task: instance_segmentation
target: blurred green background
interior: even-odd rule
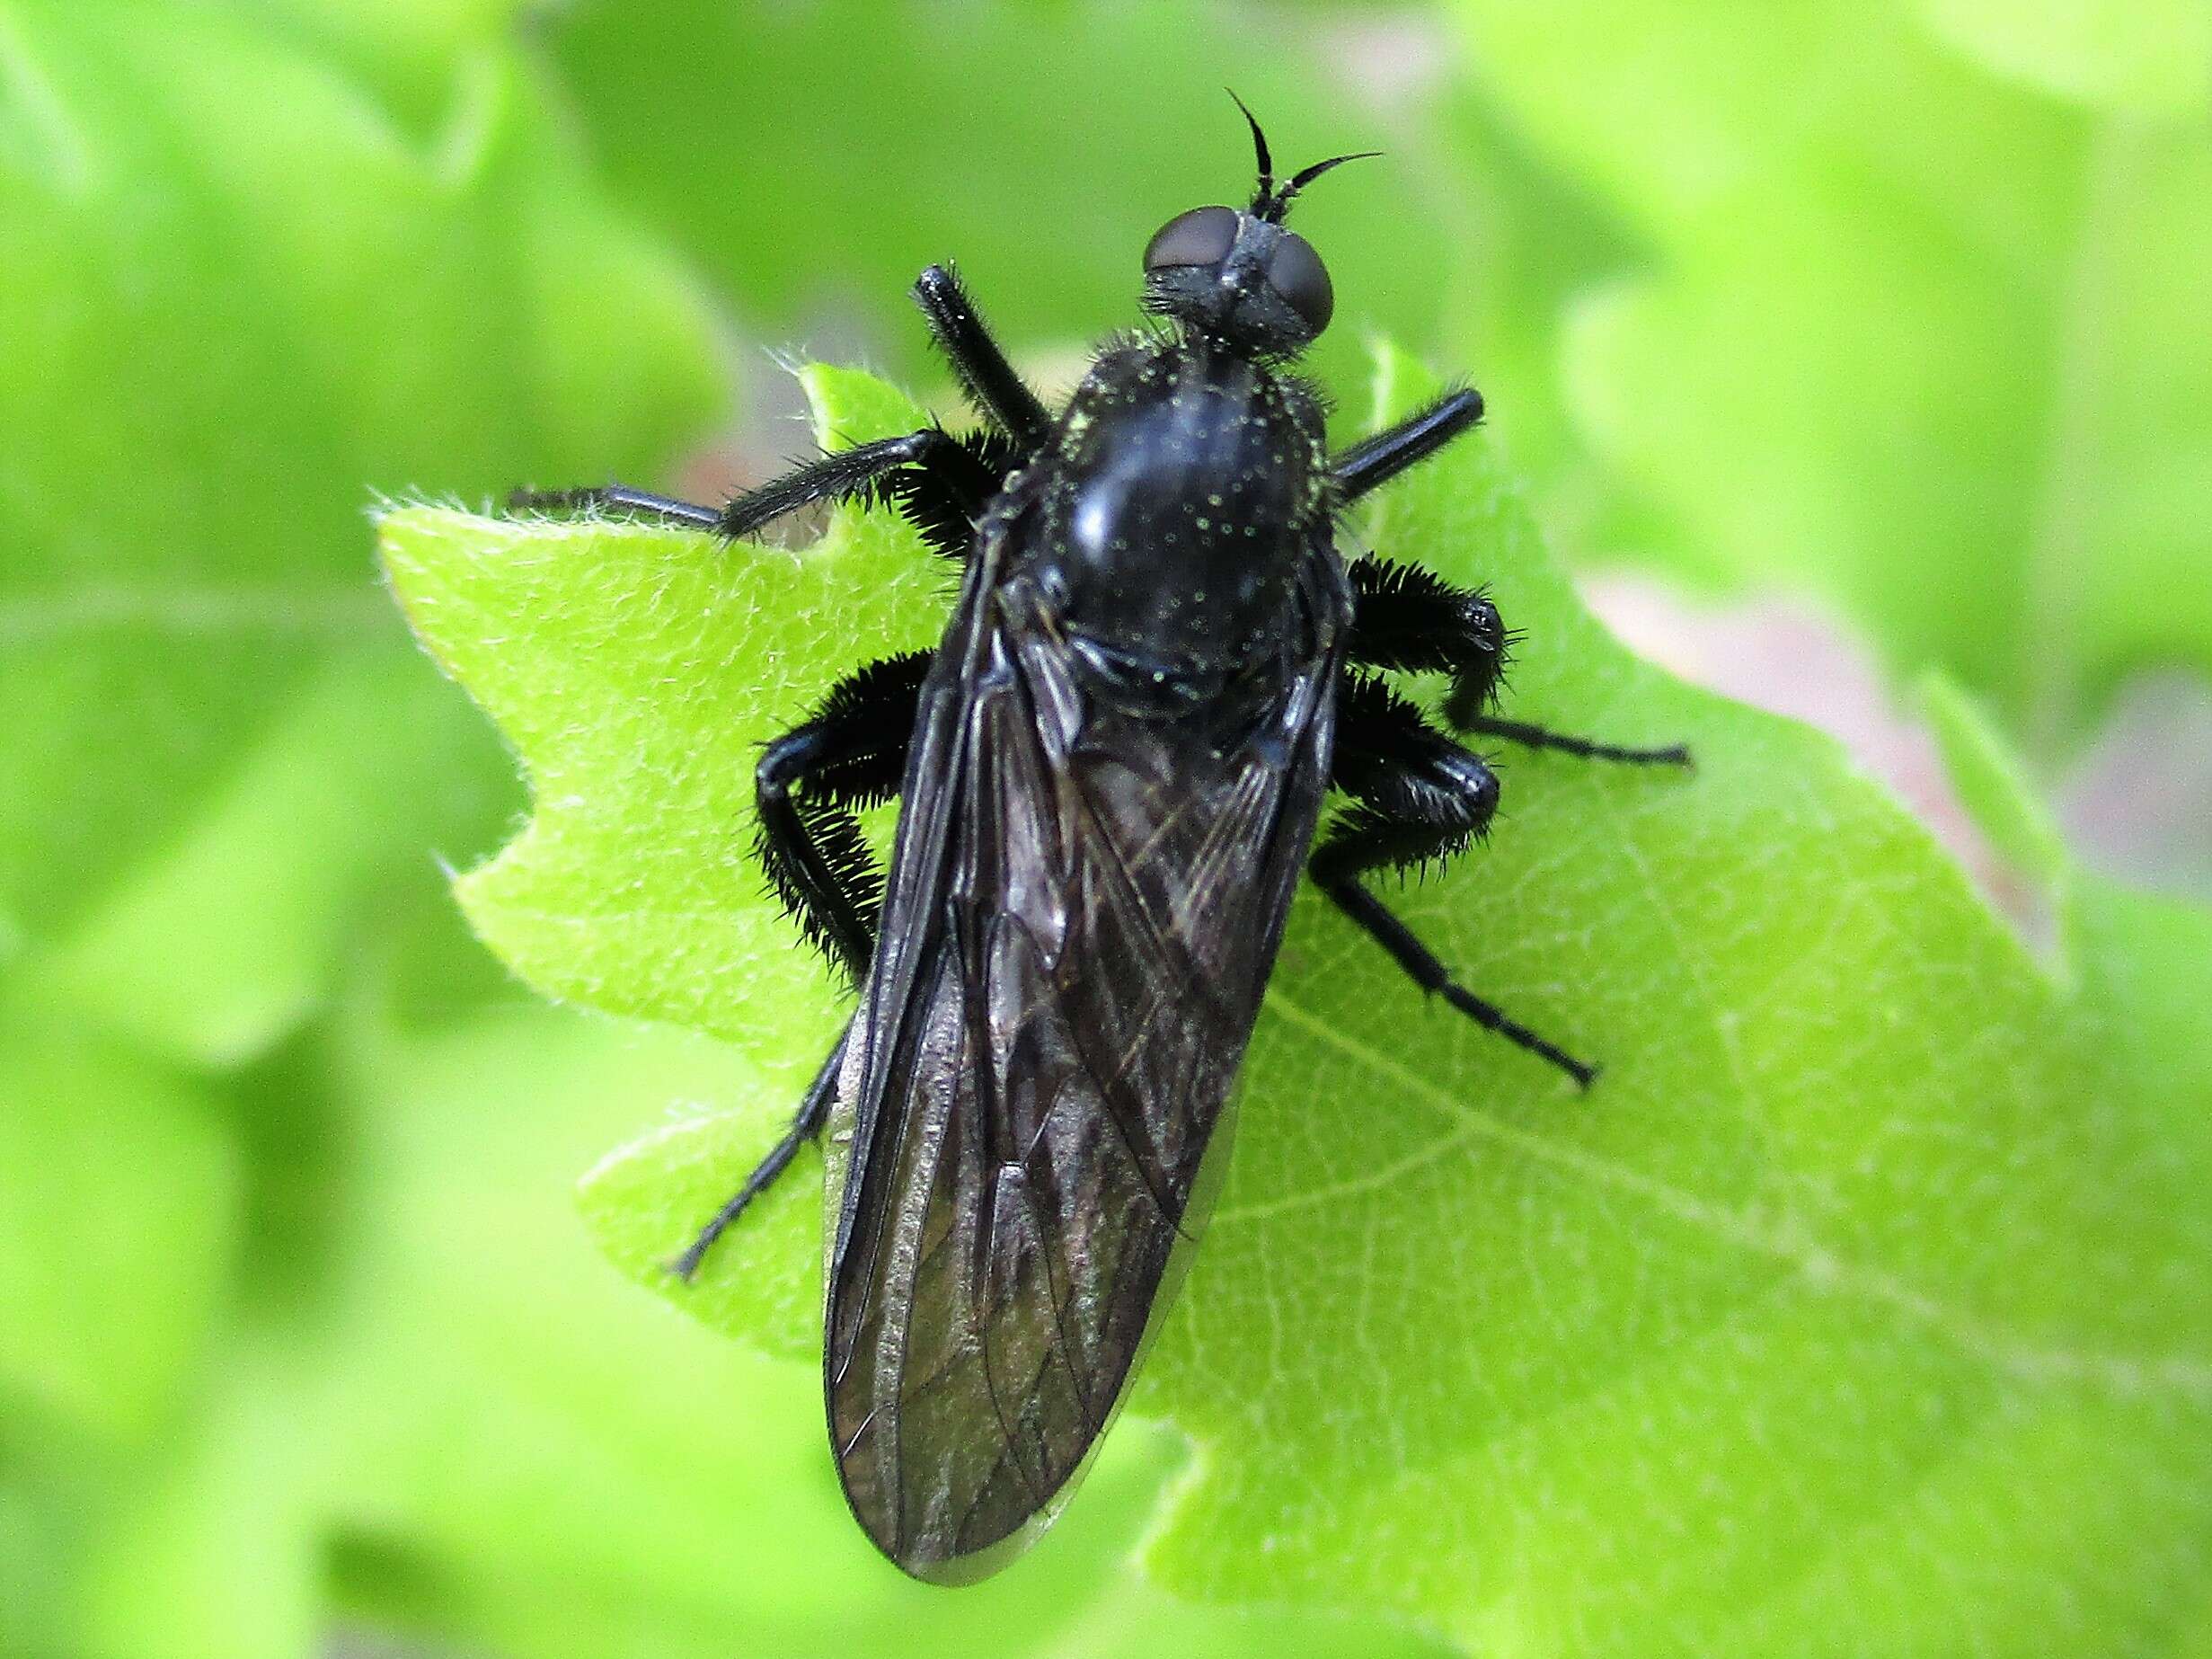
[[[511,764],[479,715],[420,656],[374,577],[367,509],[378,492],[491,500],[514,484],[621,477],[711,493],[759,475],[805,442],[783,359],[816,353],[938,386],[904,289],[924,262],[954,257],[1025,362],[1065,383],[1088,339],[1132,318],[1138,250],[1161,219],[1248,188],[1249,155],[1224,84],[1261,111],[1284,159],[1382,147],[1300,207],[1340,297],[1317,368],[1356,410],[1369,331],[1476,378],[1557,547],[1587,572],[1639,572],[1663,613],[1778,595],[1865,652],[1889,688],[1936,669],[1979,696],[2082,839],[2082,854],[2186,895],[2212,891],[2212,12],[2197,0],[1823,0],[1240,4],[445,0],[0,0],[0,1653],[47,1659],[402,1654],[602,1656],[841,1653],[1429,1653],[1422,1637],[1347,1618],[1181,1607],[1127,1564],[1177,1448],[1133,1425],[1045,1556],[961,1598],[907,1586],[868,1557],[822,1463],[813,1379],[720,1344],[604,1267],[571,1213],[571,1184],[606,1148],[727,1078],[712,1043],[547,1007],[509,982],[456,919],[444,874],[491,851],[524,806]]]

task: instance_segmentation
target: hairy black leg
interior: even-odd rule
[[[1645,747],[1622,746],[1557,732],[1538,725],[1476,713],[1455,723],[1467,731],[1495,736],[1531,748],[1546,749],[1588,759],[1632,764],[1657,764],[1686,767],[1693,763],[1688,746],[1680,743]]]
[[[1357,802],[1326,834],[1308,866],[1314,880],[1346,915],[1372,936],[1415,982],[1482,1025],[1567,1072],[1584,1089],[1595,1079],[1597,1068],[1577,1059],[1459,984],[1439,959],[1358,878],[1384,866],[1402,869],[1451,857],[1485,830],[1498,805],[1498,781],[1480,759],[1430,728],[1411,704],[1371,678],[1346,676],[1332,783]]]
[[[855,987],[863,980],[872,955],[882,879],[863,836],[855,810],[889,799],[899,788],[921,686],[932,656],[925,651],[884,660],[862,669],[836,685],[811,718],[765,747],[756,771],[758,852],[774,889],[807,936],[840,963]]]
[[[1347,656],[1363,666],[1405,671],[1443,670],[1452,676],[1444,714],[1455,728],[1589,759],[1632,764],[1691,765],[1686,745],[1625,746],[1553,732],[1536,724],[1500,717],[1486,712],[1500,684],[1513,636],[1505,627],[1496,608],[1481,590],[1455,587],[1420,567],[1395,563],[1370,554],[1353,563],[1348,572],[1355,596],[1354,619]]]
[[[739,495],[721,510],[714,528],[732,540],[748,537],[780,517],[820,501],[846,501],[877,494],[895,500],[898,492],[891,481],[909,472],[928,478],[936,494],[970,521],[997,488],[1001,479],[974,450],[940,428],[929,427],[910,434],[864,443],[801,464],[782,476]]]
[[[916,652],[868,665],[836,685],[811,719],[767,747],[757,773],[760,856],[779,897],[810,937],[828,949],[858,985],[873,954],[881,881],[862,834],[855,809],[890,798],[898,791],[930,652]],[[819,1135],[832,1108],[850,1024],[814,1078],[788,1131],[669,1267],[678,1277],[691,1278],[713,1244],[790,1166],[801,1146]]]
[[[720,510],[615,483],[605,486],[548,491],[516,490],[509,495],[509,510],[573,512],[609,509],[638,513],[684,528],[713,530],[720,527]]]
[[[955,440],[965,460],[944,455],[936,465],[903,467],[888,474],[875,488],[875,494],[892,506],[916,528],[933,552],[955,561],[965,561],[973,548],[976,523],[992,498],[997,494],[1021,455],[1013,440],[994,430],[985,429],[958,436]]]
[[[1026,454],[1042,443],[1051,429],[1051,415],[1012,367],[956,275],[944,265],[932,264],[920,274],[912,291],[932,333],[970,401]]]
[[[1353,880],[1323,883],[1332,900],[1385,950],[1407,974],[1428,993],[1441,995],[1447,1002],[1482,1026],[1567,1073],[1579,1088],[1587,1090],[1597,1077],[1599,1069],[1571,1055],[1456,982],[1438,958],[1376,896]]]
[[[1433,454],[1481,421],[1483,412],[1482,398],[1473,388],[1461,388],[1446,394],[1425,408],[1392,427],[1356,443],[1332,459],[1329,467],[1340,503],[1351,503]]]
[[[716,509],[620,485],[544,492],[518,491],[509,498],[510,510],[570,511],[611,510],[638,513],[686,528],[707,530],[733,540],[749,537],[774,520],[815,502],[877,497],[898,506],[937,550],[957,557],[966,554],[974,520],[1000,487],[1013,459],[1004,440],[987,434],[960,439],[933,426],[910,434],[868,442],[807,462]]]
[[[1470,725],[1495,695],[1507,660],[1509,636],[1495,607],[1482,591],[1456,587],[1420,567],[1394,563],[1371,554],[1354,562],[1348,572],[1355,595],[1354,621],[1348,645],[1349,658],[1366,666],[1404,671],[1443,670],[1453,679],[1446,705],[1447,717],[1458,726]]]
[[[785,1134],[763,1158],[739,1190],[700,1230],[688,1246],[669,1264],[668,1271],[687,1281],[693,1278],[709,1250],[749,1206],[785,1172],[802,1146],[820,1136],[835,1103],[836,1084],[850,1033],[849,1021],[809,1089]]]

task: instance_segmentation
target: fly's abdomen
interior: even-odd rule
[[[951,812],[935,847],[902,840],[887,906],[912,946],[879,969],[855,1026],[857,1117],[850,1225],[830,1263],[826,1385],[837,1456],[853,1511],[883,1550],[913,1574],[952,1583],[980,1575],[1057,1510],[1118,1406],[1172,1282],[1177,1249],[1203,1221],[1199,1195],[1319,807],[1332,731],[1334,656],[1324,653],[1278,685],[1246,737],[1223,747],[1191,741],[1185,723],[1151,719],[1093,697],[1029,583],[1011,583],[966,714],[964,750],[942,788]]]

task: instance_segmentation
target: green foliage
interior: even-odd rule
[[[788,1024],[827,1021],[831,1002],[819,973],[762,904],[748,830],[754,755],[872,645],[928,645],[942,625],[943,565],[914,558],[911,540],[887,522],[844,521],[831,541],[802,558],[771,549],[742,563],[719,556],[706,537],[676,540],[641,526],[485,521],[452,510],[415,510],[385,518],[383,553],[397,599],[445,666],[476,695],[518,750],[543,808],[521,839],[459,885],[464,907],[480,935],[553,994],[614,1012],[670,1019],[731,1039],[750,1052],[791,1042]],[[912,430],[925,415],[848,372],[815,368],[809,380],[836,402],[837,430]],[[486,589],[529,634],[530,649],[485,625]]]
[[[2202,120],[2212,88],[2212,14],[2181,0],[2150,0],[2121,8],[2073,0],[2031,9],[1985,0],[1919,0],[1914,10],[1940,35],[1998,74],[2116,114],[2186,122]]]
[[[898,297],[923,262],[959,259],[1014,342],[1063,348],[1128,313],[1139,239],[1169,211],[1241,188],[1242,137],[1217,89],[1225,79],[1255,102],[1287,156],[1376,144],[1390,152],[1300,208],[1336,277],[1346,315],[1476,370],[1575,558],[1648,562],[1707,584],[1811,586],[1845,605],[1901,670],[1940,663],[2042,748],[2073,741],[2119,674],[2161,658],[2212,665],[2212,585],[2201,581],[2200,503],[2212,490],[2212,334],[2197,324],[2197,272],[2212,261],[2211,50],[2203,7],[1927,0],[1879,11],[1816,0],[1759,7],[1591,0],[1545,9],[1474,0],[1389,21],[1350,8],[1066,7],[1014,0],[960,16],[849,1],[762,11],[686,0],[576,8],[557,30],[556,50],[617,188],[722,283],[769,339],[861,337],[910,374],[925,370],[921,337]],[[1350,329],[1323,341],[1327,376],[1355,372]],[[837,100],[794,110],[788,89],[835,84]]]
[[[674,1317],[605,1270],[569,1208],[572,1180],[620,1124],[633,1128],[677,1102],[765,1097],[757,1072],[724,1046],[650,1027],[614,1031],[541,1007],[513,1006],[426,1034],[362,1028],[346,1062],[360,1096],[377,1103],[363,1158],[379,1200],[339,1286],[349,1363],[329,1377],[320,1417],[331,1425],[339,1593],[376,1618],[472,1637],[499,1652],[592,1658],[611,1652],[684,1659],[743,1640],[759,1653],[971,1653],[978,1628],[1005,1654],[1079,1651],[1083,1631],[1115,1653],[1122,1627],[1155,1631],[1161,1652],[1257,1654],[1265,1626],[1247,1614],[1184,1610],[1138,1580],[1126,1559],[1174,1459],[1163,1437],[1137,1433],[1100,1475],[1099,1502],[1043,1573],[997,1585],[972,1603],[910,1584],[870,1560],[818,1452],[819,1398],[803,1369],[765,1362]],[[1420,1653],[1426,1647],[1323,1622],[1308,1635],[1314,1655]]]
[[[509,52],[472,62],[432,130],[405,130],[352,77],[231,6],[0,3],[0,1650],[40,1655],[304,1654],[322,1624],[319,1526],[299,1447],[302,1376],[345,1363],[313,1283],[313,1246],[343,1227],[332,1204],[350,1176],[338,1128],[363,1103],[322,1099],[278,1059],[357,963],[436,901],[433,848],[465,856],[495,832],[513,784],[466,705],[420,661],[376,585],[363,501],[371,481],[481,493],[534,473],[654,464],[716,401],[704,311],[686,278],[611,211],[563,137],[537,76]]]
[[[2036,776],[2112,673],[2152,654],[2206,661],[2205,15],[2199,6],[1920,0],[1889,11],[1656,5],[1246,6],[526,4],[521,0],[0,0],[0,1655],[37,1659],[305,1659],[352,1628],[506,1659],[844,1652],[1429,1654],[1378,1609],[1497,1653],[2202,1651],[2208,921],[2084,870],[2039,805]],[[1019,350],[1058,353],[1131,316],[1137,248],[1167,212],[1241,192],[1246,161],[1224,81],[1259,106],[1286,157],[1384,146],[1301,207],[1341,297],[1323,370],[1351,388],[1375,323],[1482,381],[1497,417],[1479,456],[1393,496],[1374,528],[1389,548],[1492,575],[1532,639],[1515,691],[1525,711],[1704,745],[1696,779],[1611,778],[1509,755],[1509,816],[1491,855],[1408,898],[1455,962],[1615,1067],[1588,1102],[1423,1008],[1326,915],[1303,910],[1253,1063],[1234,1189],[1131,1419],[1045,1548],[980,1591],[933,1595],[873,1561],[826,1470],[810,1354],[819,1215],[807,1165],[675,1314],[605,1265],[643,1280],[774,1131],[826,1037],[835,1003],[746,864],[748,746],[872,647],[926,640],[945,576],[889,526],[847,516],[802,555],[411,510],[387,521],[406,604],[524,753],[538,800],[522,838],[462,883],[469,921],[565,1009],[510,981],[456,918],[438,866],[484,858],[523,799],[490,727],[421,658],[374,578],[372,495],[482,502],[518,481],[657,480],[793,340],[933,376],[900,291],[925,259],[959,258]],[[1844,599],[1926,697],[1964,798],[2052,920],[2039,970],[1827,745],[1655,679],[1595,636],[1529,543],[1493,458],[1509,452],[1575,557],[1637,557],[1707,580],[1812,582]],[[809,372],[854,434],[912,418],[905,399],[856,376]]]
[[[425,490],[483,492],[526,475],[650,464],[712,408],[703,317],[692,290],[592,197],[526,72],[509,58],[481,67],[433,143],[394,130],[349,83],[214,11],[10,3],[0,14],[15,98],[0,127],[0,326],[13,359],[0,385],[0,535],[9,548],[0,765],[13,782],[0,834],[0,919],[26,942],[102,925],[95,910],[142,863],[174,845],[287,702],[339,660],[399,643],[367,576],[361,493],[372,477]],[[349,741],[338,759],[429,796],[421,768],[456,733],[424,734],[419,714],[380,758]]]
[[[1252,1652],[1275,1631],[1252,1614],[1186,1610],[1137,1579],[1127,1557],[1175,1459],[1167,1442],[1133,1433],[1052,1572],[963,1604],[874,1575],[811,1454],[816,1406],[799,1382],[670,1317],[605,1271],[571,1212],[574,1173],[672,1098],[716,1099],[757,1085],[721,1047],[526,1005],[447,916],[434,859],[473,857],[510,808],[512,771],[465,702],[425,663],[376,583],[365,506],[373,485],[483,499],[519,479],[656,474],[719,397],[712,331],[691,282],[613,210],[569,143],[538,74],[457,9],[0,2],[0,1654],[35,1659],[304,1659],[347,1624],[541,1659],[685,1659],[742,1637],[760,1651],[970,1651],[978,1612],[1004,1652],[1110,1650],[1123,1637],[1194,1655]],[[1321,1620],[1302,1634],[1313,1655],[1423,1652],[1425,1645]]]
[[[12,1108],[0,1113],[0,1374],[40,1410],[118,1434],[142,1430],[157,1414],[190,1358],[225,1286],[237,1246],[239,1159],[194,1089],[116,1045],[71,1032],[55,1034],[22,1016],[0,1016],[0,1096]]]
[[[2212,1063],[2206,1032],[2169,1017],[2144,1046],[2110,1040],[2144,1011],[2128,981],[2138,948],[2205,988],[2172,935],[2203,918],[2094,907],[2073,992],[2049,980],[1927,838],[1823,738],[1671,682],[1613,645],[1545,560],[1509,479],[1478,443],[1397,488],[1366,528],[1370,540],[1490,585],[1526,639],[1513,683],[1516,712],[1632,741],[1688,737],[1702,760],[1694,778],[1610,772],[1547,757],[1509,760],[1509,817],[1486,851],[1407,897],[1413,920],[1486,994],[1610,1062],[1589,1098],[1420,996],[1326,908],[1301,902],[1251,1058],[1230,1191],[1132,1410],[1177,1425],[1196,1456],[1146,1560],[1168,1584],[1204,1598],[1392,1609],[1483,1652],[2163,1652],[2181,1632],[2212,1521],[2212,1327],[2187,1275],[2212,1255],[2203,1100],[2169,1088]],[[534,780],[537,815],[498,859],[461,883],[471,918],[520,973],[549,993],[720,1034],[761,1069],[733,1103],[666,1122],[594,1172],[586,1209],[605,1249],[648,1286],[767,1352],[804,1356],[817,1340],[818,1195],[803,1175],[783,1184],[686,1290],[662,1265],[773,1137],[835,1025],[822,980],[745,868],[748,757],[843,665],[930,635],[943,573],[894,521],[845,511],[821,544],[796,554],[615,524],[504,523],[420,508],[385,519],[386,566],[419,634],[499,721]],[[809,372],[819,430],[853,440],[911,427],[920,412],[850,373]],[[1399,358],[1383,359],[1381,408],[1400,409],[1428,388]]]
[[[1536,10],[1501,0],[1458,0],[1477,75],[1541,155],[1591,184],[1649,248],[1645,270],[1578,305],[1562,371],[1580,425],[1619,476],[1606,550],[1712,581],[1810,584],[1848,605],[1897,665],[1942,664],[2044,743],[2073,737],[2100,693],[2123,670],[2162,657],[2212,667],[2212,584],[2205,581],[2202,504],[2212,489],[2212,332],[2202,327],[2199,273],[2212,260],[2212,129],[2206,118],[2211,24],[2199,5],[2037,6],[1942,0],[1887,9],[1801,0],[1769,6],[1585,0]]]
[[[1462,171],[1429,123],[1349,106],[1331,71],[1345,58],[1352,21],[1279,14],[1260,21],[1165,0],[1109,7],[1011,3],[983,15],[844,0],[792,7],[732,7],[707,0],[637,0],[577,9],[561,26],[556,49],[615,182],[656,225],[716,276],[772,341],[802,328],[845,333],[864,318],[870,343],[914,373],[934,370],[906,290],[925,263],[955,261],[1011,341],[1064,350],[1134,317],[1144,241],[1170,215],[1199,203],[1249,199],[1252,146],[1225,81],[1262,116],[1278,157],[1290,166],[1341,151],[1391,146],[1392,157],[1349,171],[1299,204],[1299,226],[1327,252],[1343,319],[1317,358],[1324,375],[1357,374],[1363,324],[1428,342],[1486,300],[1476,244],[1501,204],[1492,179]],[[836,96],[794,107],[791,89],[831,86]]]

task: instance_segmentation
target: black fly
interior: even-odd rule
[[[825,1388],[833,1448],[850,1508],[879,1548],[911,1575],[956,1584],[995,1570],[1056,1513],[1119,1406],[1229,1139],[1216,1131],[1255,1021],[1296,882],[1305,873],[1422,988],[1587,1086],[1595,1069],[1462,987],[1361,878],[1458,853],[1486,829],[1500,790],[1484,760],[1437,729],[1374,670],[1445,670],[1458,729],[1615,761],[1683,762],[1681,749],[1617,749],[1491,716],[1507,636],[1491,603],[1411,566],[1338,554],[1335,527],[1347,507],[1475,425],[1483,404],[1466,388],[1333,457],[1325,452],[1319,395],[1287,368],[1331,319],[1332,281],[1313,246],[1282,223],[1296,196],[1344,155],[1277,182],[1256,120],[1259,187],[1248,208],[1199,207],[1167,222],[1145,250],[1146,306],[1164,325],[1107,346],[1057,414],[1015,375],[953,274],[931,267],[914,295],[985,427],[958,436],[934,426],[818,458],[715,510],[616,487],[518,498],[527,507],[627,509],[737,539],[810,502],[888,500],[965,570],[955,610],[938,649],[870,664],[832,689],[812,719],[768,746],[757,767],[759,853],[776,893],[859,988],[859,1006],[782,1141],[677,1264],[688,1275],[720,1233],[835,1118],[845,1154],[826,1293]],[[874,867],[855,812],[904,797],[889,873]],[[1350,803],[1314,841],[1332,790]]]

